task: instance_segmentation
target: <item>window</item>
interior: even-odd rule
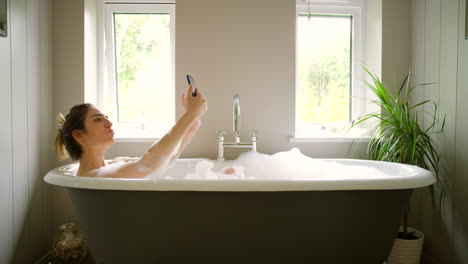
[[[296,138],[333,137],[343,137],[350,123],[365,112],[367,102],[363,99],[365,87],[361,83],[361,64],[363,44],[361,25],[364,4],[360,1],[355,0],[341,1],[314,1],[308,2],[300,0],[297,6],[297,75],[296,98]]]
[[[156,138],[161,137],[175,124],[175,90],[174,35],[175,9],[174,4],[150,4],[104,3],[105,33],[105,76],[102,87],[98,91],[98,104],[110,117],[116,127],[116,138]]]

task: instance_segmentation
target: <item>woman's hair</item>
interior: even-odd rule
[[[77,141],[73,138],[72,133],[75,130],[79,130],[86,131],[85,126],[85,117],[88,111],[93,105],[86,103],[77,105],[71,108],[69,113],[65,118],[61,112],[57,116],[58,133],[55,140],[55,145],[57,156],[59,160],[63,160],[69,158],[73,160],[78,160],[81,158],[83,151],[81,147]]]

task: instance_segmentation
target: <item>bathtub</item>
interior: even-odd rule
[[[73,175],[76,164],[63,166],[52,170],[45,177],[45,181],[50,184],[66,187],[96,263],[320,263],[365,263],[379,264],[387,259],[413,190],[433,184],[435,179],[431,172],[414,166],[393,163],[347,159],[325,160],[345,165],[359,165],[371,167],[385,172],[390,176],[370,179],[339,177],[316,177],[296,179],[293,174],[280,180],[190,180],[178,179],[177,175],[185,175],[201,159],[180,159],[165,173],[176,179],[122,179],[78,177]],[[214,161],[214,170],[230,165],[230,161]]]

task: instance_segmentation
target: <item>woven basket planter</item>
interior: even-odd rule
[[[402,239],[396,238],[390,254],[388,259],[386,263],[389,264],[419,264],[420,262],[423,245],[424,238],[424,234],[417,230],[412,228],[408,228],[408,232],[413,234],[417,239],[410,240],[406,239]],[[400,231],[404,230],[401,226]]]

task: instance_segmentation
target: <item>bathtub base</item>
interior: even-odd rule
[[[411,190],[325,191],[249,192],[146,191],[125,191],[95,190],[68,188],[83,231],[96,263],[286,263],[346,263],[375,264],[382,263],[388,256],[410,198]]]

